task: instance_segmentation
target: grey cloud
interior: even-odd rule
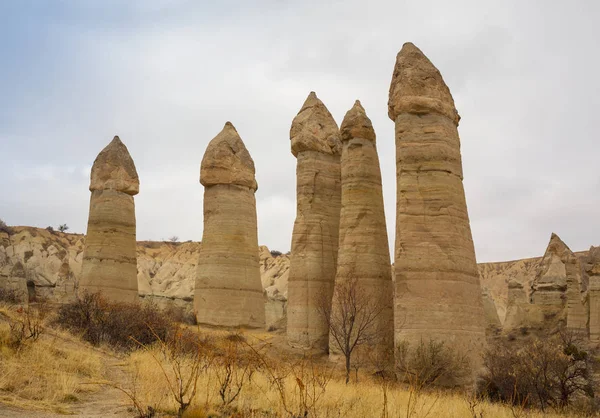
[[[162,239],[176,234],[182,239],[202,239],[202,188],[198,181],[200,160],[207,144],[228,120],[234,123],[255,161],[259,186],[257,197],[260,242],[283,251],[288,251],[295,214],[295,160],[289,149],[289,127],[309,91],[315,90],[339,123],[356,98],[360,98],[377,131],[390,243],[393,249],[395,216],[395,172],[393,123],[387,118],[387,95],[396,53],[405,41],[414,41],[440,69],[451,90],[462,118],[460,128],[467,199],[478,260],[489,261],[541,255],[553,230],[575,251],[600,243],[600,225],[594,222],[594,211],[600,204],[597,136],[594,124],[600,106],[598,78],[600,61],[594,54],[600,33],[593,22],[600,6],[594,1],[578,1],[568,5],[555,2],[369,2],[308,2],[268,1],[247,3],[227,2],[209,8],[202,2],[133,1],[103,3],[108,11],[100,13],[96,2],[65,2],[73,13],[51,22],[45,53],[15,87],[16,94],[0,100],[0,139],[5,157],[19,166],[0,165],[1,215],[8,223],[44,226],[66,222],[76,231],[85,232],[89,199],[88,178],[68,172],[70,167],[81,173],[115,134],[119,134],[135,160],[141,180],[141,192],[136,198],[139,239]]]

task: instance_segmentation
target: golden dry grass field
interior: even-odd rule
[[[280,334],[252,331],[229,332],[197,327],[186,327],[196,333],[200,333],[205,344],[198,354],[158,343],[128,353],[115,351],[108,347],[93,347],[76,336],[52,327],[48,318],[43,319],[43,332],[36,341],[29,341],[16,348],[11,342],[11,325],[24,315],[16,307],[0,306],[0,417],[50,417],[63,416],[96,417],[177,416],[181,401],[187,405],[183,417],[343,417],[352,418],[375,417],[447,417],[451,418],[476,417],[541,417],[578,416],[572,411],[566,414],[526,411],[519,408],[479,401],[461,391],[428,390],[382,380],[366,371],[359,371],[346,386],[342,369],[323,358],[311,358],[287,347],[284,336]]]

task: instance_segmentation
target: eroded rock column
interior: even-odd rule
[[[394,329],[393,318],[393,286],[383,198],[380,166],[376,145],[376,137],[372,124],[360,102],[356,101],[352,109],[347,112],[341,125],[340,132],[342,143],[341,168],[341,206],[338,259],[335,286],[343,286],[344,282],[349,283],[356,287],[356,307],[366,307],[362,313],[365,317],[372,316],[376,319],[368,327],[364,336],[372,340],[363,349],[365,355],[381,357],[392,353]],[[330,353],[337,353],[334,336],[330,336]],[[339,303],[334,298],[332,310],[340,310]],[[358,323],[365,318],[358,318]]]
[[[331,300],[335,278],[339,240],[339,226],[341,199],[340,159],[341,147],[338,126],[329,111],[312,91],[292,123],[290,134],[292,154],[297,158],[297,213],[292,237],[288,294],[287,335],[289,344],[296,347],[316,347],[326,350],[328,343],[328,325],[319,311],[319,303],[324,299]]]
[[[222,130],[208,145],[201,164],[200,182],[204,187],[204,228],[194,295],[194,306],[198,323],[217,326],[236,327],[252,327],[261,328],[265,326],[265,301],[262,289],[258,256],[257,220],[255,194],[257,189],[254,162],[233,125],[228,121]]]
[[[90,188],[91,193],[90,208],[79,290],[80,296],[84,290],[91,293],[100,292],[108,300],[123,302],[135,302],[138,298],[136,249],[136,225],[134,197],[139,191],[139,178],[133,161],[126,147],[116,135],[111,143],[101,151],[94,162],[91,172]]]
[[[395,337],[397,343],[404,341],[413,346],[422,339],[444,341],[470,356],[474,371],[481,363],[480,355],[485,343],[485,318],[482,304],[481,289],[462,181],[463,177],[459,138],[457,128],[460,119],[450,92],[438,70],[420,50],[411,43],[406,43],[398,54],[391,84],[389,99],[389,116],[395,123],[397,176],[397,208],[395,254]]]
[[[588,298],[589,312],[589,334],[590,342],[596,346],[600,346],[600,247],[591,247],[589,251],[586,270],[589,276]]]

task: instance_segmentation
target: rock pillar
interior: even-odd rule
[[[91,293],[100,292],[107,299],[120,302],[136,302],[138,298],[136,244],[136,226],[134,197],[139,191],[139,178],[133,161],[126,147],[116,135],[111,143],[99,153],[92,167],[90,189],[91,193],[90,208],[79,289],[80,295],[84,290]]]
[[[204,187],[204,229],[194,296],[194,306],[198,323],[216,326],[261,328],[265,326],[265,301],[262,290],[258,257],[257,219],[255,195],[257,189],[254,162],[233,125],[228,121],[222,130],[208,145],[201,164],[200,182]]]
[[[339,222],[341,201],[340,172],[340,160],[341,146],[338,126],[324,105],[312,91],[292,123],[290,134],[292,154],[297,158],[297,213],[292,236],[288,295],[287,334],[289,344],[296,347],[314,347],[326,350],[328,343],[328,326],[319,309],[319,303],[324,300],[330,300],[334,285],[339,239]]]
[[[344,286],[344,282],[351,283],[355,288],[356,301],[348,300],[342,301],[334,297],[332,309],[336,318],[335,312],[340,312],[340,305],[355,305],[341,307],[342,312],[355,306],[364,308],[357,319],[358,323],[371,322],[365,330],[365,336],[370,340],[364,348],[365,354],[381,357],[392,353],[394,329],[393,318],[393,287],[389,248],[384,208],[380,167],[376,144],[376,137],[372,124],[360,102],[356,101],[354,107],[346,113],[340,129],[342,144],[341,167],[341,208],[338,259],[335,286]],[[336,354],[335,335],[330,335],[330,353]],[[368,320],[371,315],[372,321]]]
[[[389,116],[395,123],[397,178],[397,206],[395,256],[395,336],[397,344],[404,341],[413,346],[422,339],[443,341],[470,356],[475,370],[481,363],[480,356],[485,344],[485,319],[482,302],[482,294],[464,193],[460,143],[457,128],[460,119],[450,92],[438,70],[420,50],[411,43],[406,43],[397,56],[389,97]]]

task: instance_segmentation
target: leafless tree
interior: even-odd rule
[[[345,359],[346,383],[349,382],[352,363],[352,355],[358,347],[365,345],[376,345],[383,337],[377,325],[378,319],[382,314],[384,307],[370,291],[359,285],[358,280],[353,277],[344,281],[340,281],[336,283],[332,299],[330,300],[324,295],[319,302],[318,306],[319,312],[324,318],[328,325],[331,343],[343,354]]]

